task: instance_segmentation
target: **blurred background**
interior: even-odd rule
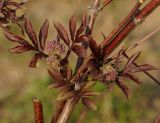
[[[39,68],[35,69],[28,68],[28,64],[33,54],[31,53],[26,53],[18,55],[14,54],[10,54],[8,51],[9,48],[13,47],[14,44],[9,42],[5,39],[1,29],[0,34],[0,103],[0,123],[34,123],[34,117],[32,103],[32,98],[33,96],[37,97],[41,99],[44,107],[44,114],[45,122],[49,123],[55,107],[56,96],[58,92],[56,89],[48,89],[48,86],[51,80],[46,70],[46,66],[42,61]],[[159,114],[160,116],[160,86],[154,83],[151,79],[146,76],[142,74],[143,75],[139,75],[144,84],[138,86],[130,81],[127,82],[131,90],[131,97],[129,103],[121,91],[116,87],[111,91],[106,90],[102,85],[98,84],[96,85],[95,89],[99,91],[103,91],[105,90],[105,94],[103,96],[95,98],[98,109],[98,112],[91,111],[87,111],[86,115],[83,122],[84,123],[152,123]],[[88,12],[87,7],[91,4],[93,0],[30,0],[26,5],[26,12],[30,19],[33,23],[35,30],[39,30],[43,21],[47,18],[51,23],[50,27],[49,40],[54,39],[56,35],[56,31],[54,30],[52,22],[57,21],[63,24],[68,29],[68,22],[71,16],[75,14],[79,24],[81,16],[85,11]],[[107,35],[115,28],[117,27],[119,22],[124,18],[133,6],[136,0],[114,0],[113,3],[104,9],[103,12],[99,13],[97,20],[95,24],[94,37],[98,42],[102,41],[101,31]],[[141,39],[154,30],[160,25],[160,6],[146,19],[144,23],[133,31],[124,42],[120,47],[126,47]],[[139,64],[147,63],[160,67],[160,32],[151,38],[145,43],[141,46],[136,49],[143,50],[143,52],[138,62]],[[76,123],[76,121],[85,108],[81,105],[83,104],[78,104],[71,118],[70,123]],[[159,72],[155,71],[151,73],[159,80],[160,80]]]

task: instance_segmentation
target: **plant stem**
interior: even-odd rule
[[[76,98],[71,98],[73,99],[68,99],[67,102],[66,102],[64,107],[61,113],[57,122],[55,123],[67,123],[67,122],[69,119],[71,115],[71,114],[73,111],[79,99],[79,98],[74,99]]]
[[[40,100],[34,97],[33,98],[34,111],[35,117],[35,123],[43,123],[43,108]]]
[[[131,32],[137,27],[137,25],[141,24],[147,16],[153,12],[160,4],[160,0],[151,0],[138,14],[137,13],[133,19],[132,17],[132,20],[117,34],[115,34],[117,35],[113,37],[112,41],[110,41],[108,45],[105,49],[104,53],[105,57],[109,56],[119,45],[130,33]],[[107,40],[109,39],[107,39],[102,42],[105,42]]]
[[[137,12],[139,8],[141,5],[141,3],[137,2],[134,6],[133,8],[129,13],[122,21],[119,25],[117,29],[114,29],[104,41],[100,44],[100,48],[102,49],[107,47],[107,44],[114,40],[114,39],[127,25],[133,18],[133,17]]]
[[[52,117],[51,123],[56,123],[63,109],[66,102],[67,101],[58,101],[56,105],[56,108],[55,112]]]
[[[89,35],[88,36],[92,34],[93,27],[95,22],[96,16],[97,18],[97,13],[99,8],[99,4],[100,0],[95,0],[93,5],[92,5],[90,9],[91,9],[89,14],[87,27],[86,28],[85,35]],[[84,60],[84,58],[78,57],[78,58],[75,71],[77,71],[82,64]],[[87,49],[89,42],[85,43],[81,44]]]
[[[141,45],[148,40],[150,39],[148,38],[150,38],[156,34],[156,33],[160,32],[160,26],[154,30],[142,39],[134,44],[126,50],[126,52],[130,51],[136,48]]]

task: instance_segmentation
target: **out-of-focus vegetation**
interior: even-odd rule
[[[20,55],[10,54],[7,49],[11,47],[11,45],[6,39],[5,40],[1,30],[0,33],[0,100],[0,123],[30,123],[34,122],[34,119],[32,103],[32,96],[39,97],[42,101],[44,107],[44,111],[45,121],[49,122],[55,107],[55,103],[57,92],[57,90],[53,89],[48,89],[49,82],[52,82],[47,73],[46,68],[47,66],[41,62],[39,69],[32,69],[27,67],[29,61],[32,55],[31,53],[22,54]],[[155,117],[159,115],[160,111],[160,87],[155,84],[149,78],[144,75],[140,75],[144,83],[138,87],[136,84],[130,84],[130,80],[128,82],[132,91],[131,98],[129,102],[125,98],[120,90],[116,87],[111,91],[105,91],[104,96],[98,97],[96,98],[97,102],[98,110],[97,112],[89,111],[84,119],[84,123],[150,123],[154,121]],[[62,23],[67,26],[69,18],[74,14],[76,15],[79,20],[83,12],[87,11],[87,7],[93,0],[36,0],[30,0],[27,5],[27,14],[34,24],[35,29],[39,30],[41,23],[47,18],[49,19],[51,24],[50,33],[50,41],[55,37],[55,31],[52,24],[53,21],[58,21]],[[96,24],[94,34],[95,34],[94,38],[101,42],[102,39],[101,34],[102,30],[107,36],[111,30],[117,26],[120,21],[129,11],[133,7],[134,0],[115,0],[109,7],[105,8],[103,12],[99,14]],[[153,37],[142,46],[137,49],[144,50],[138,63],[147,63],[152,64],[156,66],[160,66],[160,37],[159,33]],[[127,47],[134,42],[139,40],[157,27],[159,26],[160,16],[159,17],[160,8],[158,8],[147,20],[130,35],[122,45]],[[79,103],[74,112],[70,121],[71,123],[75,123],[81,112],[85,108]],[[104,87],[101,85],[96,85],[96,89],[100,91],[104,91]],[[151,72],[159,79],[160,79],[158,72]]]

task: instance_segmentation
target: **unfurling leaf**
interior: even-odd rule
[[[68,34],[64,27],[60,24],[59,23],[57,24],[54,23],[54,26],[57,31],[60,38],[69,46],[70,44],[70,40],[69,39]]]
[[[98,51],[98,47],[96,41],[91,38],[90,43],[89,41],[89,46],[92,52],[97,56]]]
[[[130,68],[136,59],[140,56],[141,52],[142,51],[140,51],[136,53],[131,56],[128,61],[124,69],[124,73],[128,72],[130,69]]]
[[[116,83],[126,96],[129,101],[129,87],[128,89],[127,85],[123,84],[125,83],[119,80],[116,80]]]
[[[85,97],[82,98],[82,103],[88,108],[93,110],[97,110],[97,108],[94,101],[92,99]]]
[[[27,41],[25,39],[12,33],[13,32],[9,32],[7,29],[5,32],[4,30],[4,34],[7,39],[13,42],[22,43],[20,42]]]
[[[156,67],[148,64],[143,64],[145,65],[140,65],[132,69],[131,68],[131,72],[140,72],[154,70],[160,70]]]
[[[38,60],[39,60],[43,57],[40,53],[36,53],[31,60],[29,64],[29,67],[33,68],[37,68],[38,66]]]
[[[73,41],[75,37],[76,27],[76,20],[75,16],[72,16],[69,23],[69,27],[70,31],[71,39]]]
[[[23,45],[19,45],[15,47],[10,49],[9,51],[12,53],[20,53],[32,50],[31,48]]]
[[[83,46],[75,44],[75,45],[72,46],[72,50],[80,57],[86,57],[87,55],[86,50]]]
[[[53,68],[48,69],[48,72],[51,77],[57,81],[64,81],[64,77],[59,73],[61,72],[58,72],[55,68],[51,67]]]
[[[86,14],[85,12],[82,18],[82,21],[80,26],[76,33],[76,38],[80,36],[79,35],[85,30],[87,23],[87,19]]]
[[[31,23],[28,18],[25,18],[25,29],[30,39],[34,45],[34,46],[38,48],[38,42],[37,37],[35,31],[34,31]]]
[[[66,92],[64,91],[58,95],[57,100],[59,101],[63,100],[63,101],[73,98],[75,95],[76,94],[72,91],[70,91]]]
[[[39,40],[41,49],[44,50],[46,41],[48,34],[49,25],[49,21],[46,19],[41,28],[39,34]]]
[[[83,93],[82,91],[82,96],[86,97],[91,96],[99,96],[101,94],[99,92],[93,91],[84,91]]]

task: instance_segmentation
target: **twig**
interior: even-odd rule
[[[150,38],[160,31],[160,26],[157,28],[149,34],[139,41],[137,42],[129,48],[125,51],[127,52],[130,51],[141,45]]]
[[[128,24],[133,18],[137,12],[139,8],[141,5],[140,1],[139,3],[138,1],[133,8],[129,13],[122,21],[119,25],[117,29],[113,30],[110,34],[100,45],[100,47],[101,49],[106,48],[108,43],[112,42],[115,38]]]
[[[127,24],[128,25],[124,27],[126,28],[123,28],[121,32],[116,35],[105,49],[104,54],[106,57],[110,55],[115,49],[130,33],[131,32],[137,27],[137,25],[141,24],[144,20],[144,18],[145,18],[155,10],[160,4],[160,0],[151,0],[139,13],[135,15],[135,17]],[[107,40],[106,38],[105,42]]]
[[[138,41],[134,44],[125,50],[125,53],[131,52],[131,51],[141,45],[150,38],[160,31],[160,25],[159,27],[155,29],[155,30],[148,34],[146,35],[148,36],[146,36],[142,39],[139,41]],[[122,58],[124,58],[124,56],[119,57]],[[115,57],[114,55],[113,57]]]
[[[34,97],[33,98],[33,103],[34,109],[35,119],[35,123],[44,123],[43,118],[43,108],[40,100]]]

